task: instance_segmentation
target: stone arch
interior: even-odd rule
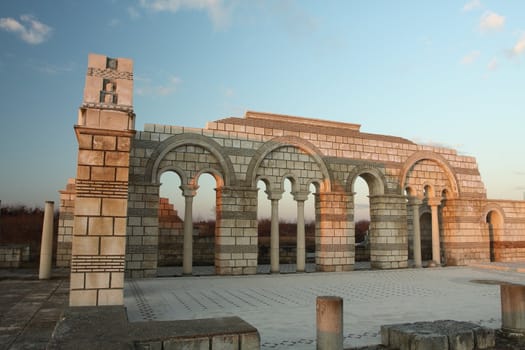
[[[302,150],[312,157],[319,166],[324,178],[321,186],[324,191],[331,191],[332,175],[324,161],[322,152],[313,144],[301,138],[293,136],[284,136],[282,137],[277,137],[264,143],[255,153],[251,160],[247,170],[246,181],[247,185],[253,187],[255,186],[257,179],[257,170],[262,162],[269,153],[279,148],[289,146],[296,147]]]
[[[488,239],[489,249],[489,257],[491,262],[497,261],[501,261],[502,251],[501,240],[502,242],[505,230],[505,219],[504,212],[498,204],[494,203],[489,203],[483,207],[481,221]]]
[[[370,194],[371,196],[376,195],[384,195],[387,191],[387,182],[386,178],[382,172],[375,168],[368,166],[358,166],[348,175],[346,184],[348,192],[353,193],[354,189],[355,182],[358,177],[362,177],[368,185]]]
[[[216,158],[224,172],[224,185],[229,186],[237,182],[233,166],[229,158],[223,155],[221,146],[215,140],[199,134],[179,134],[170,137],[159,144],[150,157],[146,165],[145,178],[146,182],[154,183],[158,181],[159,165],[163,158],[171,151],[181,146],[190,145],[200,146],[208,151]]]
[[[220,188],[224,186],[224,182],[223,175],[216,170],[217,169],[209,168],[204,168],[199,171],[192,180],[196,185],[201,175],[205,174],[209,174],[215,179],[216,183],[216,188]]]
[[[160,168],[158,169],[156,177],[156,183],[160,184],[160,179],[162,175],[163,174],[167,172],[173,172],[177,174],[180,178],[181,180],[181,184],[189,183],[188,182],[188,176],[184,170],[176,166],[171,165],[166,167]]]
[[[408,173],[413,166],[417,163],[422,160],[430,160],[436,162],[441,168],[445,173],[447,177],[452,188],[449,189],[452,197],[459,197],[460,191],[458,185],[458,181],[456,176],[450,165],[446,159],[442,156],[434,152],[428,151],[418,151],[411,155],[406,161],[401,171],[400,176],[400,183],[401,191],[403,192],[407,184],[406,184]]]

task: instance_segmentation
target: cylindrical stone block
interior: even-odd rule
[[[335,296],[320,296],[316,298],[317,349],[320,350],[332,350],[343,349],[343,299]]]
[[[501,284],[500,287],[501,309],[502,319],[502,330],[508,332],[515,333],[519,333],[525,336],[525,285],[507,284]]]
[[[42,233],[40,256],[39,275],[39,279],[49,279],[51,276],[52,254],[53,234],[54,205],[54,201],[46,201],[45,205],[43,226]]]

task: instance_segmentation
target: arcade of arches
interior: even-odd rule
[[[318,271],[348,271],[354,269],[355,257],[354,209],[354,183],[361,176],[369,187],[370,216],[369,243],[371,268],[390,269],[420,266],[428,259],[438,264],[461,265],[479,262],[525,260],[525,201],[488,200],[474,157],[457,154],[456,150],[422,145],[398,137],[363,133],[360,125],[248,111],[242,118],[233,117],[209,122],[204,129],[146,123],[143,131],[135,130],[132,103],[132,60],[120,58],[112,65],[106,56],[90,55],[83,102],[75,128],[79,144],[77,176],[61,194],[61,213],[59,233],[59,264],[71,266],[71,305],[93,305],[122,304],[123,275],[135,278],[156,276],[159,257],[159,219],[160,187],[162,173],[173,172],[179,176],[184,203],[184,215],[177,224],[182,243],[182,265],[184,274],[191,274],[193,265],[193,202],[200,174],[210,174],[215,180],[216,222],[212,249],[215,271],[218,275],[255,274],[258,262],[257,232],[258,184],[264,183],[266,195],[271,204],[271,272],[279,272],[279,206],[284,190],[284,181],[289,179],[297,213],[296,254],[297,271],[305,270],[304,204],[309,195],[315,199],[315,266]]]

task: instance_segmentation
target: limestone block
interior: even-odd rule
[[[88,150],[84,150],[80,149],[78,152],[78,164],[81,165],[96,165],[100,166],[104,165],[104,152],[102,151]]]
[[[74,236],[72,246],[72,256],[79,255],[98,255],[99,251],[99,237],[83,236]]]
[[[229,350],[238,349],[239,347],[239,336],[236,334],[230,334],[228,335],[221,335],[213,336],[211,340],[211,349],[216,350]]]
[[[84,215],[91,216],[96,216],[100,215],[101,205],[101,198],[93,198],[77,197],[75,204],[75,216],[80,216]],[[76,224],[76,218],[75,221]]]
[[[122,289],[124,286],[124,274],[120,272],[111,272],[110,279],[110,288],[115,289]]]
[[[259,350],[260,348],[260,336],[258,332],[252,332],[254,333],[250,333],[240,334],[240,341],[239,346],[240,350]]]
[[[111,198],[102,198],[102,216],[118,216],[125,217],[127,214],[127,199]]]
[[[94,134],[92,143],[94,151],[95,150],[115,150],[116,148],[116,137],[114,136],[99,135],[95,135]]]
[[[201,338],[173,339],[163,341],[163,350],[183,350],[181,349],[188,350],[210,350],[210,342],[209,338],[205,337],[199,337]]]
[[[74,307],[75,306],[93,306],[97,305],[97,290],[70,290],[70,298],[69,305]]]
[[[99,290],[98,291],[98,304],[99,306],[110,305],[123,305],[124,303],[123,293],[123,289],[101,289]]]
[[[101,237],[100,255],[125,255],[125,242],[126,236],[112,236],[110,237]]]
[[[88,235],[113,235],[113,217],[89,217]]]
[[[71,273],[70,278],[70,287],[72,290],[75,289],[84,289],[85,287],[84,279],[85,275],[84,273]]]
[[[85,288],[88,289],[92,289],[109,288],[110,280],[110,273],[102,272],[90,272],[85,274]]]
[[[76,235],[87,235],[88,229],[88,218],[86,217],[79,216],[75,216],[74,220],[73,229],[73,234]]]

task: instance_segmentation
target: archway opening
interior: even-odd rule
[[[271,223],[271,204],[268,198],[269,184],[262,180],[257,181],[258,192],[257,207],[258,231],[258,256],[257,260],[258,266],[257,272],[269,272],[270,256],[270,245]],[[268,271],[263,271],[263,266],[268,267]]]
[[[499,252],[498,242],[500,241],[501,231],[503,227],[503,217],[497,210],[492,210],[487,213],[486,217],[486,221],[488,228],[489,237],[490,253],[490,261],[493,262],[499,261],[501,260]]]
[[[193,200],[193,266],[198,268],[201,267],[210,267],[215,265],[215,243],[216,221],[216,192],[217,182],[213,175],[206,173],[202,173],[198,179],[198,187],[196,195]],[[204,268],[197,272],[198,275],[212,273],[213,269]]]
[[[182,267],[183,251],[183,240],[184,199],[180,188],[181,184],[181,178],[177,173],[170,171],[163,173],[160,178],[161,185],[159,191],[158,226],[159,237],[158,238],[158,259],[157,263],[158,267]],[[175,274],[173,272],[168,274]]]
[[[427,211],[420,214],[420,223],[421,245],[421,255],[422,261],[432,261],[432,223],[431,212]]]
[[[316,240],[315,240],[317,225],[315,218],[315,207],[316,197],[319,192],[319,184],[315,183],[311,183],[309,186],[309,191],[308,198],[305,202],[305,225],[306,247],[306,269],[308,272],[316,270],[315,264],[316,244]]]
[[[370,207],[370,184],[366,179],[366,175],[364,176],[360,176],[356,179],[353,187],[354,195],[354,217],[355,239],[355,269],[370,268],[370,226],[371,222]]]

